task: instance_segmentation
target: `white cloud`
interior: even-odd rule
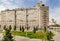
[[[0,0],[1,4],[0,5],[0,10],[5,9],[11,9],[19,6],[16,6],[18,5],[11,3],[13,2],[10,2],[14,0]]]
[[[60,7],[55,7],[57,8],[50,9],[50,19],[53,18],[58,22],[56,23],[59,23],[60,25]]]
[[[20,4],[18,3],[23,4],[24,2],[24,0],[14,0],[16,2],[14,3]]]
[[[1,0],[2,4],[6,5],[11,4],[13,4],[8,0]]]
[[[0,10],[4,10],[6,8],[2,5],[0,5]]]
[[[41,1],[44,3],[45,3],[50,0],[38,0]]]
[[[26,0],[0,0],[1,3],[0,6],[1,9],[10,8],[16,8],[20,6],[25,6],[25,1],[28,1]],[[48,1],[46,0],[42,0],[44,3],[46,3]],[[30,1],[35,2],[35,0],[27,0]],[[11,1],[13,1],[17,4],[15,4]],[[39,0],[40,2],[41,0]],[[1,6],[2,6],[2,7],[1,8]],[[38,1],[38,0],[37,0],[37,1]]]
[[[3,10],[7,8],[13,9],[11,8],[17,8],[19,6],[17,5],[16,4],[19,4],[22,6],[22,3],[25,7],[24,3],[26,0],[0,0],[1,4],[0,5],[0,10]],[[60,7],[58,7],[51,9],[50,7],[50,19],[53,18],[54,18],[58,21],[56,22],[60,24]],[[50,0],[48,0],[38,0],[41,1],[44,3],[48,3],[46,2]],[[29,1],[35,2],[35,0],[27,0]],[[13,3],[11,2],[14,1],[15,3],[17,3],[15,4]]]

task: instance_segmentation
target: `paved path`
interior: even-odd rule
[[[54,34],[55,32],[55,36],[53,37],[54,41],[60,41],[60,32],[55,31],[51,30]]]
[[[15,39],[17,41],[29,41],[29,38],[19,36],[15,36],[14,40]]]
[[[0,32],[0,41],[2,40],[3,36],[2,32],[1,34]]]
[[[15,35],[15,40],[18,41],[43,41],[39,39],[31,39],[26,37],[16,36]]]

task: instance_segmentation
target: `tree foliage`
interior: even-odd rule
[[[35,28],[34,26],[33,31],[35,34],[38,29],[37,27],[36,27]]]
[[[22,32],[24,32],[24,30],[25,30],[23,26],[22,27]]]
[[[10,24],[9,28],[11,31],[12,28]]]
[[[13,41],[13,35],[12,37],[10,30],[11,32],[11,30],[7,28],[3,29],[5,30],[5,34],[2,41]]]
[[[44,26],[44,32],[48,31],[47,30],[46,26],[45,28]]]
[[[16,30],[16,26],[14,26],[14,30]]]
[[[5,24],[3,29],[5,30],[6,26]]]
[[[47,40],[50,41],[52,40],[50,39],[53,39],[54,34],[50,31],[48,32],[47,33]]]
[[[20,27],[20,32],[22,29],[20,25]]]

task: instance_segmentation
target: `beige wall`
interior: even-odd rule
[[[1,13],[1,23],[3,28],[5,24],[7,26],[8,28],[10,24],[13,28],[15,24],[15,11],[4,11],[2,12]]]
[[[35,28],[38,24],[38,11],[39,10],[35,9],[30,10],[32,9],[28,10],[28,16],[29,26],[34,27],[35,25]]]
[[[45,27],[43,26],[47,27],[49,24],[49,11],[48,7],[41,7],[40,10],[39,18],[40,24],[39,22],[40,26],[41,27]]]
[[[16,22],[17,28],[18,30],[20,26],[21,26],[25,27],[26,23],[26,10],[22,9],[24,10],[17,10],[16,13],[17,18],[16,16]]]
[[[20,27],[21,26],[26,27],[27,23],[30,28],[38,26],[40,27],[38,28],[43,27],[47,27],[49,24],[49,8],[46,6],[41,6],[44,4],[40,5],[42,4],[38,5],[37,3],[37,6],[33,8],[23,8],[11,10],[6,10],[1,12],[1,16],[2,26],[7,25],[7,26],[12,25],[13,28],[15,24],[15,10],[16,12],[16,25],[18,30]],[[27,22],[28,19],[28,24]]]

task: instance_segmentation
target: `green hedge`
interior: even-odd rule
[[[58,24],[54,24],[56,25],[51,25],[49,26],[56,27],[60,27],[60,25]]]

